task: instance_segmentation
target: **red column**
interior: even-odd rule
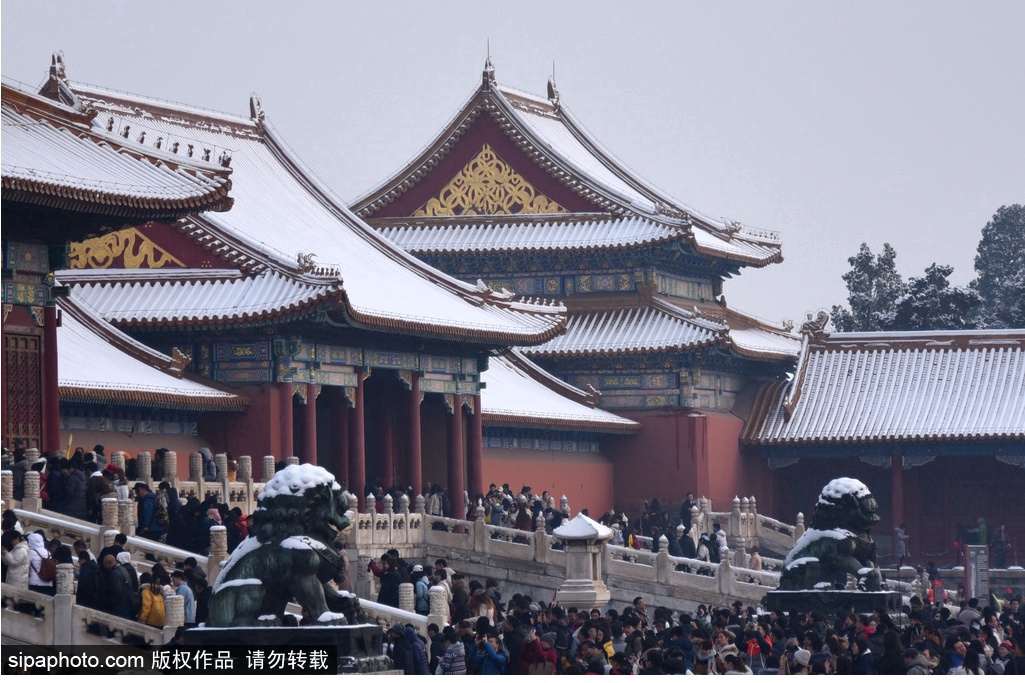
[[[694,465],[695,481],[695,491],[698,497],[704,495],[711,499],[713,495],[710,485],[709,466],[707,443],[707,417],[703,414],[694,412],[687,415],[690,421],[691,431],[691,452]]]
[[[482,424],[481,405],[481,398],[479,394],[473,396],[474,413],[470,415],[467,433],[467,487],[471,496],[483,492]]]
[[[891,456],[891,498],[892,522],[891,527],[895,527],[904,521],[904,490],[903,481],[904,477],[903,462],[903,456]],[[895,562],[899,559],[896,555],[896,537],[894,533],[892,540],[892,551]]]
[[[306,387],[307,395],[307,401],[304,410],[304,436],[303,441],[304,447],[303,462],[316,465],[318,457],[317,448],[317,418],[316,420],[317,385],[309,382]]]
[[[62,449],[59,425],[58,347],[57,342],[57,310],[55,304],[47,304],[44,309],[43,372],[42,403],[42,450],[56,452]]]
[[[421,416],[419,382],[419,374],[413,371],[407,406],[409,427],[407,449],[408,456],[407,467],[407,476],[409,484],[413,489],[415,498],[422,490],[422,465]]]
[[[362,373],[357,369],[357,383],[355,395],[355,405],[349,413],[350,420],[349,427],[350,444],[349,453],[349,475],[348,479],[350,492],[357,496],[360,510],[365,510],[365,496],[364,492],[366,481],[364,407],[364,379]]]
[[[462,397],[458,394],[453,394],[454,409],[448,420],[448,447],[447,458],[448,480],[448,493],[450,504],[450,515],[455,518],[462,518],[464,481],[463,470],[463,438]]]
[[[280,428],[281,434],[280,459],[284,459],[293,455],[294,447],[293,420],[293,384],[290,380],[283,382],[278,382],[278,386],[280,395]]]
[[[349,444],[348,415],[349,411],[343,388],[339,387],[335,391],[335,418],[333,422],[335,455],[334,462],[334,473],[337,479],[348,487],[349,465]]]

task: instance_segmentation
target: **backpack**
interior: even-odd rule
[[[37,573],[40,580],[44,582],[52,582],[56,579],[57,567],[57,562],[55,558],[50,555],[44,557],[40,554],[41,561],[39,569]]]
[[[167,529],[169,526],[169,518],[167,506],[167,500],[165,495],[161,494],[156,497],[154,509],[153,520],[154,525],[160,528]]]
[[[528,670],[528,675],[553,675],[555,672],[555,664],[547,660],[536,662],[529,665]]]
[[[126,590],[131,610],[132,618],[135,618],[140,612],[142,600],[140,590],[135,581],[132,580],[132,576],[130,572],[135,572],[124,565],[118,565],[116,569]]]

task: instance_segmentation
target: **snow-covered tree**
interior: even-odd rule
[[[1001,207],[983,229],[974,265],[978,276],[970,285],[981,297],[981,304],[976,311],[975,320],[980,327],[999,328],[1025,328],[1025,206],[1017,204]]]
[[[951,287],[948,279],[953,270],[953,266],[933,264],[926,268],[924,277],[919,278],[913,277],[909,279],[905,294],[897,300],[895,314],[891,329],[904,330],[968,329],[972,327],[969,321],[979,302],[979,296],[970,288]]]
[[[896,301],[905,293],[905,285],[896,268],[896,252],[889,243],[884,244],[882,253],[874,255],[866,243],[862,243],[857,254],[847,259],[852,268],[843,277],[849,291],[848,302],[850,309],[842,306],[833,306],[831,315],[834,324],[840,332],[859,331],[874,331],[895,329]]]

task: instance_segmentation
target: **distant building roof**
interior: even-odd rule
[[[639,423],[595,407],[595,397],[552,376],[514,350],[491,359],[488,368],[481,377],[486,387],[481,391],[482,417],[484,426],[524,427],[563,430],[619,433],[639,431]]]
[[[96,282],[88,292],[89,300],[108,318],[147,324],[164,324],[168,316],[191,320],[257,319],[313,305],[339,310],[349,324],[368,329],[498,345],[540,343],[562,332],[566,320],[562,306],[523,303],[474,288],[421,263],[379,236],[352,213],[291,152],[272,129],[257,98],[250,100],[250,119],[72,83],[72,92],[94,111],[97,123],[111,122],[114,130],[130,129],[133,136],[144,134],[147,147],[159,140],[163,149],[177,150],[177,154],[224,154],[232,157],[235,204],[229,213],[196,217],[178,226],[191,240],[215,251],[250,276],[241,280],[224,280],[202,287],[205,295],[189,301],[179,295],[193,284]]]
[[[755,445],[781,445],[1025,439],[1025,330],[980,330],[976,331],[947,331],[827,334],[806,335],[793,380],[772,382],[760,388],[741,441]]]
[[[353,203],[353,209],[413,251],[432,247],[437,251],[482,251],[514,248],[528,233],[516,222],[502,232],[474,217],[457,223],[410,220],[408,229],[400,231],[380,211],[412,188],[442,161],[477,118],[485,114],[493,118],[514,144],[556,180],[600,210],[620,219],[577,223],[564,219],[561,214],[550,214],[549,221],[561,227],[564,246],[550,245],[544,236],[533,234],[544,248],[574,248],[635,243],[667,238],[674,233],[688,241],[696,252],[741,265],[761,266],[782,260],[780,240],[774,232],[748,229],[733,221],[715,220],[702,216],[678,202],[632,172],[583,129],[561,101],[553,82],[549,83],[548,99],[497,85],[491,72],[486,71],[479,89],[440,134],[410,164]],[[646,219],[649,225],[639,224],[636,219]]]
[[[109,325],[84,307],[62,299],[59,304],[62,315],[58,335],[60,354],[58,386],[61,400],[65,402],[108,404],[194,411],[242,411],[248,403],[245,398],[215,386],[184,377],[189,358],[176,354],[171,358],[141,344]]]
[[[2,160],[3,199],[53,208],[143,220],[154,219],[175,219],[199,211],[222,211],[230,208],[231,169],[199,158],[174,158],[164,151],[140,143],[137,133],[122,127],[107,130],[96,117],[96,111],[65,104],[28,92],[15,82],[4,80],[2,86],[3,155]]]

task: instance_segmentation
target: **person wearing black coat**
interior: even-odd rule
[[[399,587],[402,582],[401,578],[393,559],[387,555],[382,558],[382,566],[378,566],[375,562],[371,561],[369,568],[380,578],[380,588],[378,593],[377,602],[381,604],[395,607],[399,607]]]
[[[103,610],[105,601],[104,586],[101,580],[101,570],[96,560],[90,559],[88,551],[83,551],[78,554],[79,568],[78,586],[76,592],[76,604],[86,607]]]
[[[64,471],[64,514],[88,521],[88,513],[86,501],[86,479],[83,472],[75,468],[68,460],[63,463]]]

